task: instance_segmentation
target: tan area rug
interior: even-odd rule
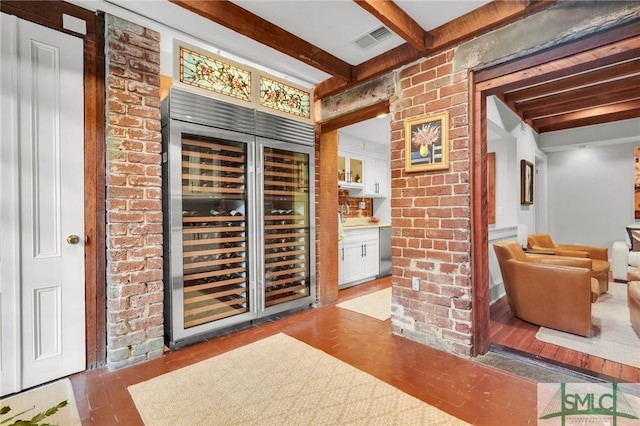
[[[640,368],[640,337],[635,333],[630,324],[626,284],[610,283],[608,292],[600,296],[597,302],[592,305],[592,316],[593,332],[592,337],[588,338],[542,327],[538,331],[536,338],[542,341],[624,364]]]
[[[417,425],[462,425],[466,423],[439,410],[323,352],[284,334],[278,334],[259,341],[136,385],[129,386],[128,389],[145,424],[150,426],[173,425]]]
[[[39,424],[43,423],[62,426],[81,425],[81,421],[79,415],[71,382],[67,379],[62,379],[0,400],[0,407],[9,406],[11,410],[7,413],[0,416],[0,423],[4,423],[7,419],[22,413],[6,423],[12,424],[19,419],[29,421],[40,413],[45,412],[65,400],[67,400],[67,405],[57,410],[53,415],[45,417],[37,423]]]
[[[391,316],[391,287],[339,303],[336,306],[375,318],[383,321],[389,319]]]

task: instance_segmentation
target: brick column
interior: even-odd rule
[[[399,71],[398,93],[391,100],[392,124],[392,253],[394,260],[392,329],[394,333],[463,356],[471,355],[470,216],[468,90],[468,70],[455,73],[452,66],[453,49],[438,54]],[[448,170],[409,173],[405,171],[404,122],[415,117],[439,113],[445,110],[449,111],[450,166]],[[420,292],[411,290],[411,277],[419,277],[421,281]]]
[[[163,348],[163,291],[161,171],[160,93],[160,34],[113,16],[108,16],[107,25],[107,157],[106,172],[107,312],[107,367],[115,369],[161,356]]]

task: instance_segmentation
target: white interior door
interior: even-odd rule
[[[0,198],[0,244],[1,314],[2,328],[0,368],[2,394],[8,394],[74,373],[85,369],[84,236],[84,186],[83,43],[81,39],[7,15],[2,14],[2,142],[0,180],[3,194]]]

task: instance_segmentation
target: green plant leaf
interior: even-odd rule
[[[31,424],[36,425],[46,417],[48,417],[54,414],[60,409],[66,406],[67,404],[67,400],[64,400],[58,404],[53,407],[50,408],[44,412],[42,412],[31,418]]]
[[[3,420],[0,424],[4,424],[9,422],[14,419],[29,411],[34,409],[35,407],[34,405],[32,408],[25,410],[12,416],[7,419]],[[11,426],[16,425],[22,420],[18,420],[12,424],[11,425]],[[8,411],[7,409],[7,412],[11,410],[10,407]]]
[[[19,419],[9,425],[12,426],[57,426],[46,423],[38,423],[45,418],[50,416],[56,413],[59,409],[64,408],[69,402],[65,400],[43,412],[42,412],[31,418],[31,420],[23,420]],[[31,410],[35,409],[35,406],[29,409],[28,409],[0,422],[0,424],[4,424]],[[5,414],[12,409],[8,406],[0,408],[0,413]]]

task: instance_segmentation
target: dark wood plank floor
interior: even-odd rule
[[[550,360],[591,375],[607,379],[615,379],[628,382],[640,382],[640,369],[601,358],[540,341],[534,338],[540,327],[526,322],[513,316],[509,308],[507,300],[504,296],[490,307],[490,331],[492,344],[496,344],[507,348],[511,348],[530,355]]]
[[[433,406],[475,425],[524,425],[536,423],[536,408],[537,388],[535,383],[485,365],[461,358],[391,334],[390,320],[381,321],[337,307],[333,304],[303,311],[269,322],[167,353],[159,359],[112,372],[102,368],[81,373],[71,377],[83,425],[141,425],[141,420],[127,390],[127,386],[135,384],[281,332],[300,340],[360,369]],[[390,279],[386,278],[340,291],[341,301],[390,286]]]

